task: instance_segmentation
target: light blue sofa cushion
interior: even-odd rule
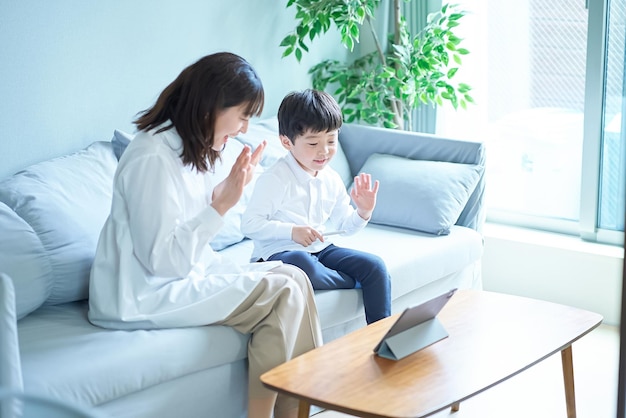
[[[17,213],[36,233],[51,267],[45,286],[51,290],[45,304],[56,304],[85,299],[88,295],[88,283],[90,270],[101,228],[110,211],[113,175],[117,166],[117,161],[110,142],[96,142],[81,151],[33,165],[0,182],[0,200]],[[29,275],[12,270],[11,274],[18,290],[21,286],[21,282],[30,279]]]
[[[377,198],[377,203],[370,222],[374,223],[411,229],[437,235],[449,235],[450,228],[458,219],[482,174],[483,167],[479,165],[409,159],[393,155],[383,154],[371,154],[359,172],[371,173],[373,180],[379,180],[380,186]]]
[[[134,135],[120,130],[115,129],[113,137],[111,141],[114,153],[118,161],[125,150],[134,137]]]
[[[253,151],[263,140],[268,141],[260,162],[260,165],[266,168],[271,166],[279,159],[286,154],[287,150],[281,145],[278,130],[278,121],[276,117],[274,117],[252,122],[249,124],[247,132],[238,134],[236,139],[242,143],[250,146]]]
[[[38,308],[44,303],[51,293],[52,283],[50,279],[52,275],[52,269],[45,250],[39,238],[33,229],[11,209],[4,204],[0,203],[0,258],[0,270],[13,277],[15,281],[13,287],[17,295],[16,310],[16,315],[19,320]]]

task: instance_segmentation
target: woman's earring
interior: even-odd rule
[[[221,150],[220,151],[221,154],[225,149],[226,147],[226,143],[224,143]]]

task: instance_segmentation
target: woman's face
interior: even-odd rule
[[[228,140],[229,137],[234,137],[241,133],[247,132],[250,116],[245,114],[246,104],[227,108],[220,111],[217,115],[215,123],[215,129],[212,149],[216,151],[221,151]]]

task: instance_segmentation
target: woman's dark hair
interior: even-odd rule
[[[343,122],[341,109],[336,101],[332,96],[325,92],[311,89],[307,89],[300,92],[292,92],[285,96],[278,109],[279,134],[288,137],[293,143],[296,137],[303,134],[307,131],[316,132],[327,132],[337,130],[341,127]]]
[[[221,153],[212,149],[213,144],[216,116],[219,111],[231,107],[246,104],[246,116],[258,116],[262,113],[264,101],[264,90],[260,79],[255,71],[247,61],[233,53],[221,52],[206,56],[184,69],[176,79],[164,89],[153,106],[139,113],[134,123],[140,131],[148,131],[156,128],[169,121],[167,125],[159,128],[158,133],[175,127],[183,142],[182,160],[185,165],[190,165],[200,172],[205,172],[212,168]]]

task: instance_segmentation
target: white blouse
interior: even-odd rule
[[[181,162],[182,140],[174,128],[158,134],[139,132],[122,155],[114,179],[111,212],[101,232],[91,272],[89,295],[89,320],[102,327],[127,329],[194,326],[211,324],[224,319],[249,295],[265,272],[281,263],[260,263],[237,265],[211,249],[209,243],[223,225],[223,219],[210,204],[214,186],[211,182],[211,172],[201,174]]]
[[[330,227],[345,231],[347,235],[355,233],[367,225],[367,221],[362,219],[350,202],[350,198],[338,173],[328,166],[318,172],[316,176],[311,175],[301,168],[291,153],[288,153],[257,179],[252,195],[242,218],[242,233],[254,240],[253,261],[260,258],[267,260],[272,254],[290,250],[299,250],[311,252],[318,252],[331,244],[331,237],[327,238],[322,242],[318,240],[306,248],[292,240],[292,227],[298,225],[307,225],[323,233]]]

